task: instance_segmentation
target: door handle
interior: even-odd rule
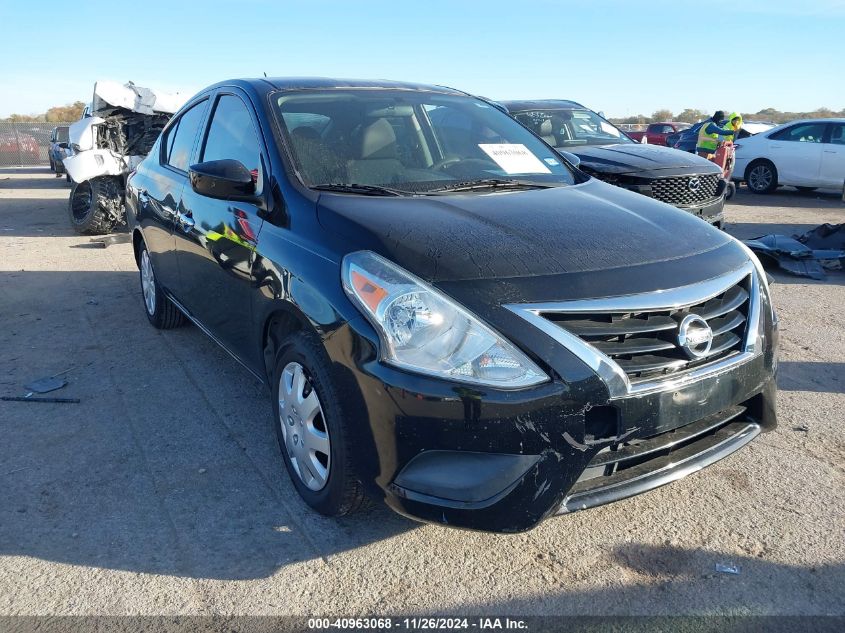
[[[189,233],[195,225],[195,220],[189,215],[182,213],[178,213],[178,222],[181,228],[185,233]]]
[[[829,153],[834,154],[838,153],[834,150],[824,150],[823,149],[824,153]]]

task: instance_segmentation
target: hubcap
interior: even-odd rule
[[[281,374],[278,394],[279,414],[279,421],[283,435],[285,448],[293,468],[303,483],[312,491],[319,491],[326,485],[329,475],[331,464],[330,442],[323,412],[318,396],[306,374],[302,365],[296,362],[286,364]]]
[[[151,316],[155,314],[156,295],[155,292],[155,279],[150,259],[146,249],[142,251],[141,260],[140,272],[142,289],[147,312]]]
[[[773,175],[770,169],[763,165],[758,165],[749,172],[749,185],[756,190],[763,190],[768,188],[772,182]]]

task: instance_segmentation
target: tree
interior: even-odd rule
[[[674,116],[671,110],[665,109],[659,109],[654,112],[651,117],[652,122],[672,121]]]
[[[696,109],[687,108],[677,115],[676,120],[680,122],[695,123],[709,117],[706,113],[700,110]]]
[[[24,115],[26,114],[12,114],[4,120],[6,121],[13,122],[68,122],[75,121],[81,118],[85,105],[82,101],[77,101],[72,104],[61,106],[55,106],[49,109],[45,113]]]

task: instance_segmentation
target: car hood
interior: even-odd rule
[[[705,159],[687,152],[682,152],[672,148],[655,145],[633,143],[601,146],[593,146],[558,148],[573,153],[579,157],[583,167],[602,173],[620,174],[634,174],[644,172],[660,172],[665,176],[669,170],[675,172],[671,175],[719,173],[719,167]]]
[[[373,250],[429,282],[539,278],[552,275],[581,275],[595,270],[605,274],[643,265],[683,267],[682,260],[719,249],[732,242],[730,237],[690,214],[629,191],[592,179],[580,185],[541,190],[479,194],[407,197],[369,197],[327,193],[320,196],[317,205],[319,222],[333,238],[335,252]],[[623,281],[631,275],[615,274]]]

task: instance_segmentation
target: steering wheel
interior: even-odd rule
[[[451,156],[453,157],[446,157],[436,162],[432,165],[430,169],[437,170],[444,170],[448,167],[457,163],[463,159],[460,157]]]

